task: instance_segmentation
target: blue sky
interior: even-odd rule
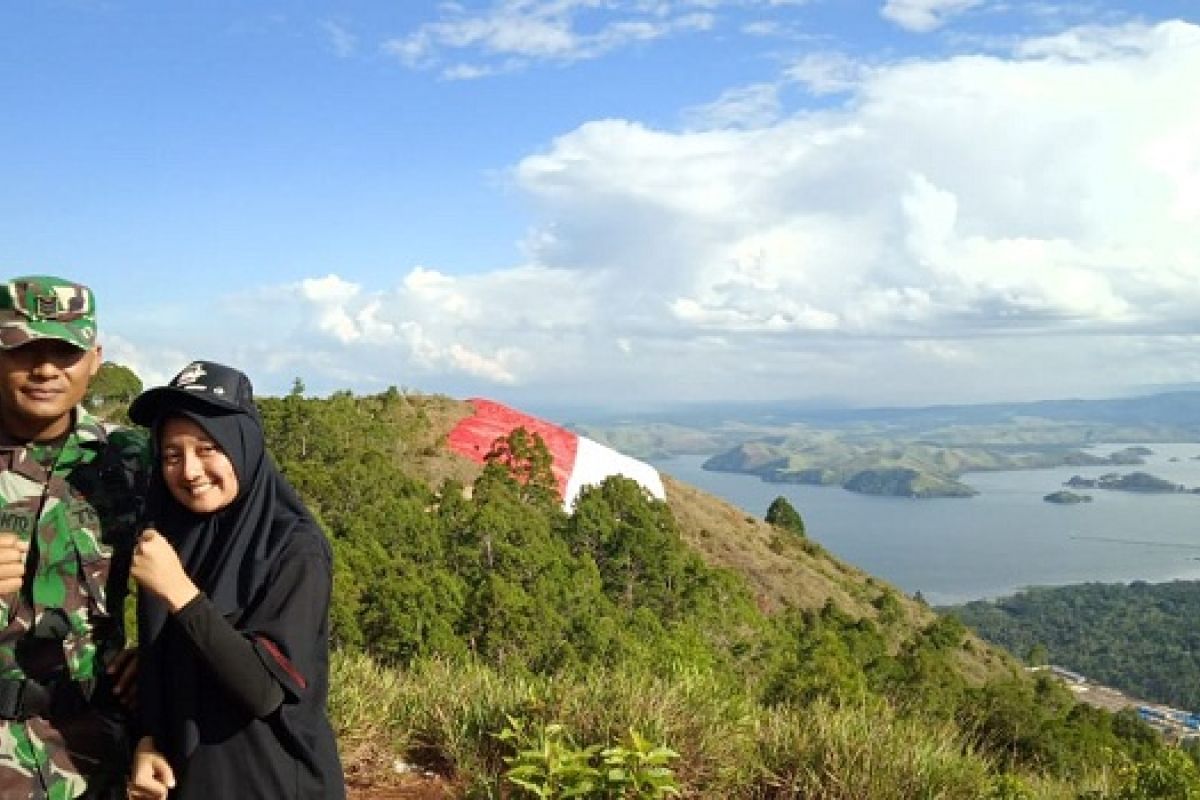
[[[98,291],[105,354],[157,384],[197,356],[244,367],[264,394],[284,392],[299,375],[312,393],[401,386],[460,397],[484,395],[534,409],[594,406],[621,409],[685,402],[912,404],[1113,395],[1196,381],[1200,366],[1200,9],[1182,0],[1068,3],[972,0],[536,0],[448,3],[126,2],[122,0],[51,0],[0,5],[0,260],[10,275],[49,272],[82,279]]]

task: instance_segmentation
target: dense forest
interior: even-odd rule
[[[1089,584],[1028,590],[996,601],[977,601],[953,608],[951,612],[984,637],[1024,657],[1065,666],[1101,683],[1116,687],[1138,697],[1191,710],[1200,710],[1200,630],[1195,625],[1200,616],[1200,581],[1178,581],[1169,583]]]
[[[955,798],[1180,798],[1154,788],[1169,785],[1200,793],[1200,775],[1192,758],[1161,743],[1133,714],[1112,715],[1076,704],[1066,689],[1047,677],[1032,678],[994,654],[954,616],[940,616],[869,577],[801,602],[764,597],[762,580],[720,564],[684,539],[683,529],[709,500],[680,488],[686,507],[656,501],[631,480],[615,477],[584,491],[570,514],[560,508],[544,444],[520,429],[496,441],[483,468],[449,453],[443,440],[466,406],[448,398],[390,390],[374,396],[305,397],[299,380],[290,396],[260,400],[271,452],[326,528],[336,553],[333,622],[335,672],[331,708],[349,774],[360,774],[370,762],[411,763],[445,776],[463,797],[688,797]],[[809,539],[798,511],[776,503],[771,511],[769,550],[782,561],[805,561],[815,574],[849,575]],[[735,560],[749,546],[709,516],[689,535]]]

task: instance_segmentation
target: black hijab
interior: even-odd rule
[[[184,418],[196,424],[217,444],[231,462],[238,479],[239,491],[232,504],[211,514],[197,514],[186,509],[169,494],[160,468],[154,471],[147,503],[150,519],[175,548],[188,575],[225,616],[248,610],[295,525],[311,516],[265,452],[263,434],[258,420],[242,413],[208,412],[181,408],[165,410],[153,426],[155,450],[158,455],[163,425],[171,418]]]
[[[280,555],[299,537],[318,529],[309,512],[266,453],[261,421],[254,404],[248,379],[241,372],[209,362],[194,362],[165,387],[150,390],[137,398],[130,409],[130,419],[152,427],[156,462],[147,499],[148,520],[175,548],[188,575],[224,616],[239,630],[269,639],[287,653],[312,636],[312,630],[290,630],[285,619],[258,607]],[[205,698],[199,696],[194,649],[175,625],[168,625],[169,611],[162,601],[144,592],[138,601],[144,724],[170,758],[185,759],[199,744],[198,712]],[[164,423],[175,416],[198,424],[230,459],[238,480],[238,493],[231,505],[210,514],[196,514],[179,505],[167,489],[158,459]]]

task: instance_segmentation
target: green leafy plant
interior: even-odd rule
[[[674,774],[669,764],[680,755],[666,746],[657,746],[631,728],[626,745],[606,748],[601,753],[605,767],[604,778],[609,793],[605,797],[626,798],[661,798],[680,795]]]
[[[516,753],[504,759],[509,767],[504,774],[507,781],[518,787],[530,796],[540,798],[577,798],[596,797],[602,774],[591,763],[602,750],[599,746],[579,748],[572,744],[563,725],[553,723],[532,729],[522,720],[507,715],[508,727],[498,735],[501,740],[515,747]]]
[[[595,744],[580,747],[574,743],[563,725],[556,723],[533,726],[518,718],[507,716],[507,727],[497,737],[515,749],[515,754],[504,759],[508,766],[504,778],[526,796],[541,798],[594,798],[598,800],[655,800],[680,794],[670,763],[680,756],[668,747],[656,745],[633,729],[623,744],[607,747]]]

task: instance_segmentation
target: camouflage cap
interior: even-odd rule
[[[83,285],[52,276],[23,276],[0,284],[0,349],[12,349],[36,340],[49,339],[61,340],[83,350],[91,349],[96,343],[95,303],[92,291]]]

